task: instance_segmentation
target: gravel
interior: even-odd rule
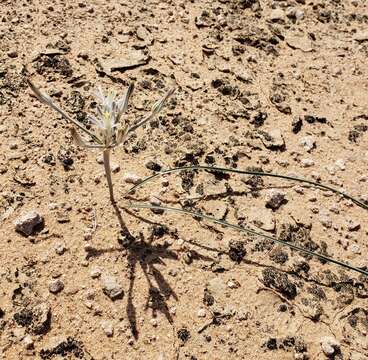
[[[16,231],[17,231],[27,236],[34,234],[37,228],[41,226],[44,222],[44,218],[35,210],[32,210],[18,218],[14,223]]]
[[[64,283],[59,279],[55,279],[57,280],[52,280],[49,284],[49,291],[54,294],[56,294],[60,292],[64,289]]]
[[[271,208],[272,210],[276,210],[282,206],[286,201],[287,203],[286,197],[286,193],[276,189],[270,189],[266,194],[266,206],[267,208]]]
[[[108,275],[103,275],[101,278],[102,287],[103,291],[110,299],[114,300],[122,298],[124,292],[122,286],[117,280],[114,276]]]
[[[336,354],[340,351],[340,344],[336,339],[336,338],[329,336],[325,337],[322,337],[320,341],[322,350],[326,356],[330,357]]]

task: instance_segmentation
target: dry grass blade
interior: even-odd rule
[[[153,209],[170,211],[184,214],[210,221],[226,227],[250,234],[262,237],[276,243],[286,246],[292,249],[303,253],[309,255],[316,257],[320,259],[359,273],[364,275],[368,277],[368,271],[353,266],[349,264],[329,257],[309,250],[293,244],[270,236],[256,231],[244,228],[240,226],[229,223],[225,221],[214,218],[205,214],[190,211],[178,208],[174,208],[163,206],[157,206],[146,204],[130,204],[126,207],[138,209]]]
[[[368,206],[362,201],[353,197],[352,196],[330,186],[326,185],[306,179],[285,175],[276,174],[272,173],[267,173],[255,171],[251,171],[228,168],[223,168],[211,166],[199,165],[194,166],[187,166],[174,168],[162,171],[147,177],[138,184],[134,186],[127,191],[124,196],[128,195],[140,187],[152,180],[163,175],[172,173],[177,172],[191,170],[203,170],[208,171],[227,172],[246,175],[252,175],[270,177],[279,178],[291,181],[295,181],[308,184],[321,189],[330,191],[352,201],[354,203],[363,209],[368,210]]]

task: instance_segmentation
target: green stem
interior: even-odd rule
[[[103,150],[103,159],[105,172],[109,189],[110,199],[113,204],[115,204],[115,201],[113,191],[113,187],[111,174],[110,159],[110,149],[108,148]]]

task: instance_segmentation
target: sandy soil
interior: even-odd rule
[[[322,181],[368,202],[368,79],[368,8],[365,0],[322,0],[100,1],[4,1],[0,1],[0,215],[1,219],[0,286],[0,359],[10,359],[321,359],[368,359],[368,282],[365,276],[313,259],[263,240],[180,214],[153,212],[149,210],[124,211],[127,173],[143,178],[160,169],[198,163],[292,174]],[[262,227],[269,234],[367,269],[367,214],[352,202],[327,192],[276,179],[188,171],[155,180],[131,195],[137,202],[159,197],[162,204],[200,211],[236,224]],[[126,121],[134,122],[175,83],[178,89],[160,116],[130,137],[124,145],[113,151],[112,160],[116,166],[113,178],[120,211],[111,205],[99,153],[74,146],[67,122],[33,96],[25,81],[28,76],[69,114],[82,123],[94,106],[92,93],[97,86],[123,93],[130,82],[136,82]],[[43,217],[43,223],[27,237],[16,231],[14,221],[33,210]],[[285,199],[272,210],[266,207],[269,197],[277,194]],[[121,230],[124,221],[131,235]]]

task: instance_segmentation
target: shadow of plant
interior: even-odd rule
[[[170,324],[174,322],[167,303],[172,298],[177,301],[178,297],[174,290],[157,267],[157,265],[166,265],[165,260],[180,260],[178,253],[182,252],[187,250],[178,250],[174,251],[169,249],[170,245],[154,244],[155,236],[151,236],[146,242],[142,235],[138,238],[133,236],[124,223],[121,211],[117,205],[113,205],[121,227],[121,236],[119,240],[120,247],[105,249],[97,249],[91,250],[88,254],[88,258],[101,256],[106,253],[120,251],[128,251],[127,259],[129,270],[129,286],[127,292],[127,306],[126,310],[132,334],[138,340],[139,332],[137,326],[137,314],[133,296],[137,266],[140,266],[148,284],[148,294],[145,306],[145,310],[152,309],[152,317],[157,317],[157,313],[160,312],[164,315]],[[125,209],[128,214],[144,222],[154,226],[167,228],[165,225],[148,220],[130,211]],[[192,249],[191,254],[192,259],[207,261],[215,261],[212,257],[202,255]]]

